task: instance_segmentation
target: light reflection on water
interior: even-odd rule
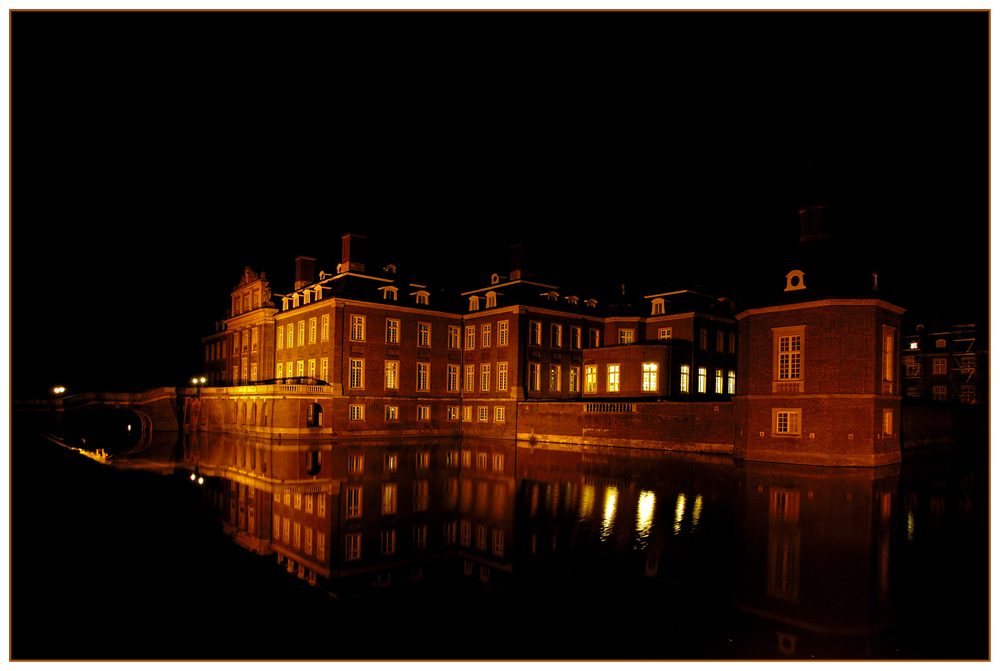
[[[905,480],[899,465],[870,469],[837,469],[735,461],[725,456],[530,445],[477,439],[471,448],[483,456],[467,464],[448,456],[468,449],[460,439],[376,441],[350,445],[260,441],[245,437],[199,434],[185,439],[181,463],[207,478],[203,496],[238,542],[261,553],[271,552],[290,571],[339,596],[364,598],[372,584],[395,585],[418,570],[425,585],[438,580],[465,579],[494,598],[543,599],[544,585],[581,585],[570,592],[583,600],[566,608],[584,608],[589,590],[579,581],[613,574],[617,591],[626,579],[630,590],[613,598],[643,600],[650,591],[685,586],[710,622],[749,622],[721,637],[734,655],[748,658],[877,656],[871,645],[900,619],[913,623],[914,591],[928,586],[928,574],[911,583],[926,547],[961,531],[961,544],[980,548],[976,533],[985,510],[973,476],[956,467],[952,482],[930,467]],[[389,484],[399,493],[394,514],[383,514],[380,498]],[[355,487],[362,515],[347,517],[347,490]],[[366,467],[359,473],[348,469],[348,456],[363,454]],[[321,451],[321,472],[309,475],[310,452]],[[289,538],[271,537],[272,519],[279,529],[291,522]],[[324,538],[322,547],[295,545],[297,537]],[[393,532],[391,562],[384,554],[383,533]],[[429,467],[417,472],[418,453],[429,453]],[[383,454],[398,455],[398,466],[387,471]],[[691,629],[689,638],[711,637],[713,629]],[[285,493],[302,493],[308,503],[300,508]],[[316,515],[321,497],[328,515]],[[635,519],[634,529],[614,521]],[[656,656],[671,658],[669,649]]]

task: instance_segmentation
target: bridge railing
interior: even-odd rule
[[[298,385],[275,384],[271,385],[252,385],[228,387],[203,388],[203,394],[208,395],[212,394],[229,396],[260,395],[280,393],[285,394],[334,395],[335,387],[326,385]]]
[[[71,405],[78,405],[93,402],[143,402],[162,396],[176,396],[181,391],[175,387],[162,387],[136,392],[88,392],[65,397],[65,403]]]

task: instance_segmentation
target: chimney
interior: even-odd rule
[[[314,283],[314,268],[315,258],[303,256],[300,256],[295,259],[295,280],[294,289],[296,290]]]
[[[829,240],[833,237],[833,215],[831,207],[826,204],[813,204],[799,209],[800,219],[800,245],[802,245]]]
[[[340,271],[343,272],[351,271],[364,272],[364,256],[365,236],[358,234],[350,233],[342,236],[342,262]]]
[[[511,246],[511,265],[510,280],[526,279],[531,277],[531,272],[523,267],[527,265],[526,260],[526,255],[522,242]]]

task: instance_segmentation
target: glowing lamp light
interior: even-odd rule
[[[204,481],[203,477],[199,477],[198,480],[198,484],[201,485],[202,485]]]
[[[193,472],[190,477],[191,480],[194,481],[196,480],[196,476]]]
[[[912,349],[917,349],[918,347],[918,343],[916,342],[912,342],[909,344],[909,348]]]
[[[202,385],[203,384],[206,382],[206,378],[205,377],[201,377],[200,379],[199,377],[199,381]]]
[[[52,389],[53,393],[57,394],[61,394],[65,392],[65,387],[59,386]]]

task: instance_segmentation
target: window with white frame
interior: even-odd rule
[[[350,405],[350,419],[352,420],[359,421],[364,420],[364,405]]]
[[[657,298],[652,300],[652,315],[660,315],[664,314],[664,298]]]
[[[365,317],[361,315],[351,315],[351,328],[350,339],[353,341],[365,341]]]
[[[499,422],[505,422],[505,408],[502,406],[496,406],[495,409],[495,414],[494,421]]]
[[[431,324],[422,322],[418,323],[418,334],[417,345],[420,347],[430,347],[431,341]]]
[[[658,364],[650,362],[642,364],[643,375],[642,382],[642,390],[645,392],[654,392],[658,391]]]
[[[551,347],[562,347],[562,324],[551,324]]]
[[[597,365],[585,365],[585,382],[584,393],[596,393],[597,389]]]
[[[313,551],[313,529],[307,527],[305,530],[305,553],[308,555],[312,555]]]
[[[448,347],[451,349],[458,349],[460,346],[460,331],[459,327],[455,326],[448,326]]]
[[[468,326],[466,329],[466,342],[465,346],[467,350],[475,349],[475,326]]]
[[[557,392],[561,391],[561,365],[550,365],[550,375],[549,392]]]
[[[393,344],[399,344],[399,319],[386,319],[386,343]]]
[[[699,367],[698,370],[698,388],[697,386],[698,393],[706,393],[707,389],[707,369],[703,367]]]
[[[361,533],[354,533],[345,535],[346,551],[346,560],[350,561],[359,559],[361,556]]]
[[[284,326],[279,326],[277,330],[277,349],[283,349],[284,341]]]
[[[300,377],[304,376],[305,372],[304,367],[304,360],[299,360],[296,362],[297,374]],[[244,369],[245,371],[245,366]]]
[[[308,376],[315,378],[316,374],[316,359],[308,359]]]
[[[351,518],[362,517],[362,486],[349,486],[347,489],[347,517]]]
[[[801,409],[789,409],[779,408],[773,410],[773,433],[777,435],[801,435]]]
[[[508,381],[507,372],[508,366],[507,362],[499,362],[497,365],[497,391],[508,391]]]
[[[305,320],[300,320],[298,323],[298,345],[305,345]]]
[[[490,364],[481,364],[481,391],[486,392],[490,391],[490,378],[491,368]]]
[[[508,346],[509,323],[508,321],[502,321],[498,323],[498,346]]]
[[[723,386],[724,382],[723,377],[723,369],[715,369],[715,393],[719,394],[723,393]]]
[[[619,344],[632,344],[634,340],[635,333],[634,329],[619,329]]]
[[[314,317],[309,319],[309,343],[312,344],[316,343],[317,333],[317,318]]]
[[[350,372],[349,377],[349,387],[352,389],[364,389],[364,359],[350,359],[349,368]]]
[[[429,390],[429,373],[430,363],[417,363],[417,374],[416,389],[419,391],[424,391]]]
[[[804,326],[773,328],[774,338],[774,372],[776,383],[787,387],[787,383],[798,383],[798,390],[801,391],[801,382],[803,378]],[[779,390],[776,386],[775,391]]]
[[[728,338],[728,354],[736,354],[736,334],[730,331]]]
[[[680,370],[679,389],[681,393],[689,393],[689,389],[690,367],[687,365],[681,365]]]
[[[475,296],[471,296],[469,299],[469,311],[479,311],[479,297]]]
[[[328,314],[324,314],[321,318],[321,341],[329,341],[329,331],[330,319]]]
[[[491,324],[483,324],[481,327],[481,348],[489,348],[491,345]]]
[[[385,417],[387,421],[394,421],[398,420],[399,416],[399,410],[398,406],[385,406]]]
[[[471,522],[467,520],[462,520],[460,523],[460,544],[464,546],[471,546],[471,528],[472,530]],[[471,567],[468,572],[471,573]]]
[[[421,421],[426,421],[430,419],[430,406],[423,405],[417,407],[417,419]]]
[[[292,361],[288,361],[286,365],[287,375],[285,375],[289,378],[290,378],[294,376],[294,364]]]
[[[329,379],[329,363],[328,358],[325,357],[320,360],[321,362],[320,370],[321,380],[328,381]]]
[[[486,308],[488,309],[496,307],[496,296],[497,296],[496,292],[491,291],[486,293]]]
[[[579,384],[579,379],[580,371],[579,367],[570,367],[569,372],[569,393],[576,393],[580,391]]]
[[[945,358],[934,358],[932,364],[932,373],[935,375],[941,375],[947,373],[946,360]]]
[[[276,379],[281,380],[284,376],[284,364],[279,362],[276,366]]]
[[[541,323],[533,321],[530,324],[529,344],[535,346],[541,346]]]
[[[462,411],[462,421],[467,422],[472,422],[472,406],[463,406]]]
[[[475,390],[475,368],[474,364],[470,365],[466,365],[466,379],[465,390],[470,392]]]
[[[452,392],[459,391],[459,365],[449,364],[447,368],[447,391]]]
[[[736,371],[730,370],[728,373],[728,382],[727,393],[730,395],[736,395]]]
[[[429,293],[425,291],[417,291],[416,294],[416,303],[422,305],[427,305],[429,302]]]
[[[457,420],[459,417],[459,406],[447,406],[447,420]]]
[[[600,336],[598,329],[589,329],[589,348],[595,348],[599,347]]]
[[[672,327],[667,327],[665,328],[660,328],[658,331],[658,340],[664,341],[672,338]]]
[[[540,364],[534,363],[529,363],[529,390],[534,391],[540,391]]]
[[[287,348],[291,348],[294,347],[294,327],[292,323],[288,323],[286,328],[287,338]]]
[[[620,369],[620,364],[608,364],[607,369],[607,391],[610,393],[615,393],[620,391],[621,376]]]
[[[479,406],[478,411],[478,420],[481,422],[487,422],[489,418],[488,415],[488,406]]]
[[[570,326],[570,344],[571,348],[579,350],[581,347],[581,327]]]

